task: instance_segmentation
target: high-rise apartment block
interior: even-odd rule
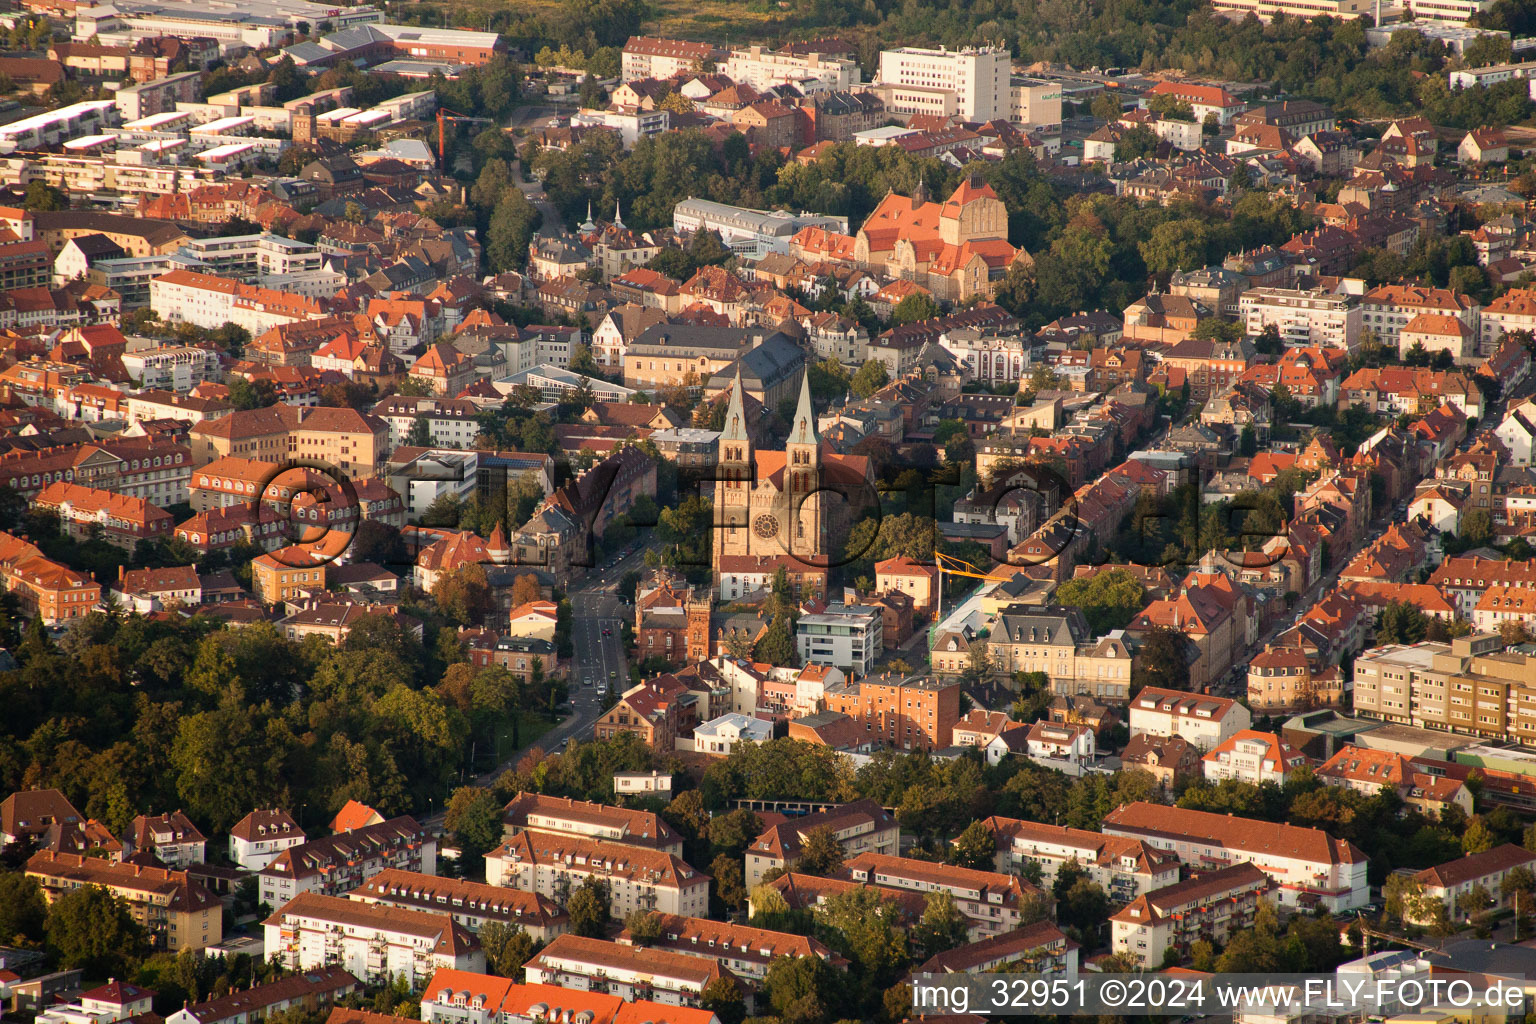
[[[965,48],[957,50],[903,47],[881,52],[878,84],[889,112],[900,114],[958,115],[969,122],[1011,118],[1014,107],[1010,78],[1010,58],[1007,50],[996,47]]]

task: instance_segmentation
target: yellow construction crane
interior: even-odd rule
[[[1016,573],[997,574],[985,572],[968,561],[936,551],[934,556],[938,571],[938,593],[935,623],[943,622],[942,607],[945,573],[989,581],[1002,582],[1012,579]]]

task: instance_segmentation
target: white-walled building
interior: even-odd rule
[[[126,352],[120,357],[125,371],[140,388],[185,392],[204,381],[223,381],[223,369],[216,350],[185,346],[158,345],[154,347]]]
[[[407,815],[306,842],[281,851],[258,875],[261,901],[278,908],[303,893],[339,895],[361,886],[366,879],[387,868],[397,868],[434,873],[436,865],[436,840],[432,833]]]
[[[1129,729],[1132,736],[1144,734],[1156,737],[1180,736],[1203,751],[1211,750],[1237,733],[1251,726],[1252,717],[1249,710],[1233,699],[1151,687],[1145,687],[1130,702]]]
[[[772,738],[773,722],[733,712],[694,727],[693,748],[696,753],[704,753],[728,755],[738,743],[745,741],[762,743]]]
[[[823,612],[801,616],[796,625],[797,648],[800,659],[808,664],[829,665],[849,672],[852,677],[868,676],[883,651],[883,617],[879,609],[862,606],[829,605]]]
[[[1011,118],[1014,110],[1014,99],[1011,87],[1010,58],[1007,49],[987,46],[958,49],[906,47],[881,51],[878,84],[886,95],[887,110],[896,114],[919,114],[958,115],[969,122]]]
[[[737,84],[744,83],[759,91],[791,83],[806,92],[846,89],[860,82],[861,74],[857,61],[816,53],[799,53],[772,51],[756,45],[733,51],[720,68],[720,72]]]
[[[568,930],[568,916],[553,900],[537,894],[463,879],[455,879],[396,869],[387,869],[370,878],[365,884],[351,893],[349,898],[359,902],[449,914],[459,924],[477,934],[487,922],[524,928],[535,941],[544,942]]]
[[[253,810],[231,828],[229,836],[229,856],[232,861],[247,871],[260,871],[266,867],[283,851],[306,842],[306,835],[284,810]]]
[[[1107,835],[1097,832],[993,815],[982,822],[997,842],[995,869],[1001,873],[1020,873],[1028,862],[1040,866],[1043,885],[1050,885],[1062,864],[1074,862],[1115,901],[1127,902],[1144,893],[1177,883],[1182,865],[1177,856],[1140,840]]]
[[[557,900],[591,876],[607,883],[610,890],[610,916],[620,921],[637,908],[688,916],[708,916],[709,877],[672,854],[624,844],[544,833],[522,832],[485,856],[487,883],[536,893]]]
[[[1306,757],[1293,749],[1276,734],[1245,729],[1223,741],[1203,757],[1203,773],[1207,781],[1216,782],[1231,779],[1256,785],[1265,782],[1283,784],[1292,772],[1308,763]]]
[[[486,959],[475,935],[445,912],[429,912],[374,905],[339,897],[305,893],[288,902],[264,922],[266,956],[294,972],[339,965],[368,984],[403,978],[412,989],[425,983],[438,969],[483,971]]]
[[[1358,345],[1364,321],[1358,296],[1327,291],[1323,289],[1303,289],[1264,287],[1247,290],[1239,299],[1240,318],[1248,335],[1258,335],[1268,326],[1276,327],[1284,344],[1289,347],[1324,346],[1352,351]]]
[[[1217,867],[1250,861],[1260,868],[1279,886],[1278,903],[1287,907],[1307,906],[1315,901],[1334,914],[1364,905],[1369,899],[1366,855],[1352,844],[1320,830],[1138,801],[1118,808],[1103,819],[1104,833],[1141,839],[1158,848],[1171,851],[1191,866]]]
[[[704,989],[712,982],[725,976],[718,961],[671,952],[564,934],[554,940],[525,965],[525,977],[529,983],[552,985],[579,990],[593,990],[616,995],[628,1001],[643,998],[659,1003],[676,1006],[697,1006]]]
[[[1095,735],[1092,729],[1082,724],[1049,722],[1041,721],[1032,724],[1028,730],[1026,740],[1027,753],[1031,759],[1061,762],[1076,766],[1092,761],[1096,752]]]
[[[525,831],[599,840],[641,847],[681,857],[683,850],[682,837],[654,812],[521,791],[505,806],[503,818],[506,838]]]
[[[1156,969],[1162,965],[1165,952],[1172,947],[1182,954],[1198,939],[1223,943],[1252,924],[1262,897],[1274,886],[1268,877],[1255,865],[1243,863],[1196,877],[1144,895],[1111,916],[1113,952],[1130,956],[1140,967]]]

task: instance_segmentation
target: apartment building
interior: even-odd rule
[[[1422,870],[1412,877],[1422,888],[1426,900],[1438,900],[1444,905],[1452,921],[1461,921],[1475,913],[1506,908],[1513,902],[1503,891],[1504,880],[1517,868],[1536,869],[1536,854],[1516,845],[1507,843],[1481,853],[1469,854],[1455,860]],[[1489,907],[1479,907],[1469,898],[1477,888],[1482,890],[1494,901]],[[1427,915],[1416,923],[1433,923]]]
[[[682,837],[656,813],[522,791],[505,806],[503,818],[505,837],[510,839],[523,831],[598,840],[640,847],[681,858],[683,850]]]
[[[166,1017],[166,1024],[254,1024],[285,1011],[309,1014],[317,1013],[340,1003],[345,997],[363,991],[359,980],[341,966],[323,966],[312,971],[233,991],[219,997],[188,1005]]]
[[[560,903],[589,877],[601,880],[610,887],[610,915],[621,922],[635,909],[650,909],[683,916],[707,916],[710,877],[671,854],[620,843],[557,834],[525,831],[514,836],[486,856],[486,883],[543,895]]]
[[[801,661],[812,664],[832,666],[843,670],[855,678],[867,676],[883,652],[883,615],[880,609],[866,606],[830,605],[822,612],[802,615],[796,623],[796,641]]]
[[[1472,297],[1447,289],[1401,284],[1386,284],[1367,292],[1361,300],[1362,326],[1373,331],[1381,342],[1393,348],[1399,348],[1400,337],[1404,329],[1420,315],[1446,316],[1455,319],[1471,331],[1474,339],[1480,330],[1480,305]]]
[[[173,869],[182,870],[192,865],[205,863],[207,840],[181,809],[170,813],[151,816],[139,815],[133,819],[124,838],[124,859],[130,859],[141,853],[151,853],[164,865]]]
[[[1129,728],[1132,736],[1145,735],[1156,737],[1180,736],[1203,751],[1209,751],[1251,725],[1252,714],[1237,701],[1227,698],[1145,686],[1130,703]]]
[[[1508,559],[1490,559],[1474,555],[1448,557],[1434,568],[1426,582],[1435,587],[1455,602],[1459,617],[1470,620],[1479,602],[1489,589],[1500,588],[1536,589],[1536,559],[1519,561]]]
[[[654,37],[630,36],[622,51],[621,64],[622,82],[628,82],[648,78],[666,79],[680,73],[695,71],[708,62],[718,62],[725,58],[725,52],[708,43]]]
[[[713,961],[736,977],[755,984],[762,981],[773,962],[782,957],[817,957],[844,969],[848,963],[814,938],[724,922],[664,914],[652,914],[654,921],[660,925],[661,933],[656,939],[637,943],[648,948]],[[622,945],[638,945],[627,928],[616,940]]]
[[[193,472],[189,489],[191,507],[197,512],[248,504],[257,500],[280,472],[280,464],[275,462],[230,456],[217,458]]]
[[[1358,296],[1319,289],[1301,289],[1265,287],[1247,290],[1239,299],[1240,318],[1248,335],[1258,335],[1267,327],[1273,326],[1278,330],[1283,343],[1288,347],[1320,346],[1354,351],[1364,326],[1364,314]]]
[[[0,483],[8,486],[30,501],[49,484],[64,481],[149,501],[162,508],[187,500],[193,459],[189,448],[138,437],[73,445],[61,445],[30,451],[17,449],[0,454]]]
[[[711,983],[726,976],[719,963],[655,948],[645,948],[567,934],[556,938],[525,965],[525,977],[530,984],[545,984],[574,989],[603,992],[629,1001],[644,999],[670,1006],[698,1006],[704,989]]]
[[[41,551],[29,542],[0,531],[0,578],[6,590],[16,596],[24,612],[30,617],[40,618],[46,626],[86,616],[101,606],[103,588],[88,574],[78,572],[42,556]]]
[[[395,395],[383,400],[372,408],[369,414],[387,423],[391,449],[406,444],[417,422],[423,422],[432,447],[459,449],[471,448],[481,429],[478,417],[481,409],[472,401],[448,397],[416,397]],[[450,396],[459,392],[460,388],[449,392]]]
[[[1412,645],[1386,645],[1360,653],[1354,665],[1354,707],[1357,713],[1404,724],[1526,744],[1536,742],[1536,657],[1505,649],[1501,638],[1493,634],[1475,634],[1446,643],[1424,642]]]
[[[326,567],[331,560],[326,554],[296,545],[290,545],[275,551],[261,555],[251,561],[252,589],[257,600],[266,605],[274,606],[323,591],[326,587]]]
[[[258,809],[249,813],[231,828],[229,836],[229,858],[244,870],[258,872],[264,869],[282,852],[306,842],[306,835],[285,811],[278,809]]]
[[[1040,866],[1043,885],[1050,885],[1062,865],[1073,861],[1116,902],[1127,902],[1145,893],[1171,885],[1179,880],[1181,864],[1177,856],[1140,840],[1106,835],[1099,832],[991,815],[981,823],[997,840],[996,869],[999,873],[1021,874],[1027,862]]]
[[[221,381],[223,376],[221,363],[217,351],[189,346],[161,345],[125,353],[120,357],[125,371],[141,388],[185,392],[204,381]]]
[[[390,448],[388,427],[381,419],[349,408],[327,407],[301,407],[281,403],[267,408],[238,411],[227,416],[194,424],[187,437],[194,463],[200,466],[227,455],[280,463],[292,461],[332,467],[350,479],[377,476]]]
[[[827,54],[786,50],[772,51],[757,44],[744,49],[733,50],[720,67],[720,72],[737,84],[744,83],[759,91],[790,83],[805,92],[843,90],[859,83],[862,77],[857,61]]]
[[[882,742],[901,750],[937,750],[951,745],[954,725],[959,719],[960,683],[915,676],[903,680],[882,675],[855,682],[828,686],[824,694],[828,710],[848,715],[867,742]]]
[[[1267,781],[1281,786],[1293,772],[1307,764],[1307,759],[1276,734],[1244,729],[1218,744],[1203,757],[1203,773],[1206,780],[1214,783],[1229,779],[1258,785]]]
[[[749,889],[762,881],[765,874],[772,870],[791,871],[798,862],[808,834],[816,828],[827,828],[843,850],[845,860],[869,852],[891,855],[899,854],[900,828],[895,816],[872,800],[866,799],[781,822],[769,828],[754,840],[745,853],[745,880]]]
[[[424,983],[439,969],[483,971],[486,957],[473,933],[446,914],[372,904],[307,891],[290,900],[263,922],[266,956],[292,972],[338,965],[370,985],[402,978],[412,989]]]
[[[1003,970],[1023,971],[1033,974],[1053,974],[1076,975],[1078,971],[1080,945],[1065,936],[1051,921],[1040,921],[1022,928],[935,955],[917,967],[915,972],[925,974],[988,974]]]
[[[302,893],[341,895],[360,887],[365,880],[390,867],[429,874],[436,871],[436,838],[409,816],[401,816],[313,840],[282,850],[258,875],[261,901],[278,908]]]
[[[1022,924],[1021,903],[1026,895],[1037,896],[1040,890],[1017,876],[874,853],[865,853],[845,862],[838,877],[844,880],[870,884],[887,889],[924,893],[942,891],[953,895],[957,909],[968,919],[968,939],[977,941],[1015,930]]]
[[[960,49],[905,47],[882,51],[876,87],[891,114],[959,116],[965,121],[980,122],[1010,118],[1013,112],[1009,53],[1005,48],[986,46]]]
[[[1350,789],[1371,797],[1385,790],[1395,791],[1404,803],[1419,810],[1428,817],[1437,818],[1452,804],[1469,816],[1473,813],[1473,794],[1461,780],[1448,775],[1442,762],[1408,756],[1394,751],[1362,747],[1351,743],[1343,746],[1316,771],[1317,779],[1325,784]]]
[[[1161,805],[1140,801],[1120,807],[1103,818],[1104,833],[1142,839],[1155,847],[1176,853],[1189,869],[1223,867],[1248,860],[1263,870],[1278,885],[1277,900],[1283,906],[1308,907],[1318,904],[1335,913],[1361,907],[1369,898],[1366,855],[1353,845],[1319,830]]]
[[[200,883],[191,880],[186,872],[134,864],[112,862],[102,858],[43,850],[34,854],[26,863],[25,874],[37,880],[49,904],[66,893],[86,885],[102,886],[125,903],[130,914],[149,934],[153,947],[175,954],[183,950],[198,950],[222,942],[222,903]]]
[[[224,323],[233,323],[244,328],[254,336],[278,326],[323,317],[324,311],[316,300],[300,295],[248,284],[232,279],[185,270],[174,270],[150,281],[150,305],[168,323],[188,323],[211,329],[222,327]]]
[[[1252,925],[1261,900],[1275,885],[1255,864],[1243,863],[1203,873],[1185,881],[1142,895],[1110,917],[1113,952],[1126,955],[1143,968],[1156,969],[1163,965],[1166,952],[1172,948],[1182,960],[1195,940],[1203,940],[1221,946],[1232,936]]]
[[[1506,334],[1521,330],[1529,331],[1536,330],[1536,290],[1516,287],[1509,290],[1494,300],[1482,310],[1480,338],[1478,354],[1484,356],[1492,354],[1500,341]],[[1528,71],[1536,64],[1526,65],[1512,65]],[[1481,68],[1479,72],[1492,72],[1497,68]],[[1453,76],[1467,72],[1452,72]]]
[[[477,934],[488,921],[521,928],[541,944],[568,930],[569,920],[564,910],[551,899],[538,894],[461,879],[451,879],[414,871],[388,868],[373,876],[350,894],[350,899],[364,903],[449,914],[455,922]]]
[[[32,501],[34,509],[56,513],[64,533],[80,542],[94,536],[131,554],[140,542],[170,539],[174,525],[173,516],[143,499],[64,482],[47,485]]]

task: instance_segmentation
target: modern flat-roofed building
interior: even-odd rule
[[[1257,865],[1279,886],[1277,897],[1281,906],[1298,907],[1322,906],[1335,914],[1364,905],[1369,898],[1366,855],[1352,844],[1320,830],[1136,801],[1118,808],[1103,819],[1104,833],[1141,839],[1158,848],[1174,852],[1189,868],[1222,867],[1246,861]]]
[[[691,233],[700,230],[713,230],[719,233],[724,243],[740,256],[757,260],[771,252],[788,253],[791,239],[803,228],[812,227],[843,235],[848,234],[849,225],[846,217],[758,210],[731,206],[697,198],[690,198],[678,203],[674,210],[673,228],[678,231]]]
[[[883,613],[878,607],[830,605],[822,612],[802,615],[796,624],[796,637],[799,656],[805,663],[838,667],[856,678],[868,676],[883,653]]]
[[[986,46],[957,49],[905,47],[882,51],[876,88],[883,93],[888,111],[899,114],[937,114],[943,116],[957,115],[967,121],[979,122],[1010,118],[1013,112],[1010,57],[1007,49]]]

